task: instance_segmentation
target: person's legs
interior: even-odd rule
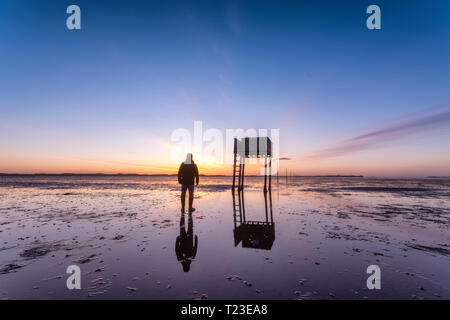
[[[189,210],[190,212],[193,211],[193,207],[194,191],[194,185],[190,185],[192,186],[189,186]]]
[[[181,210],[184,214],[185,208],[185,201],[186,191],[188,186],[186,185],[182,185],[181,192],[181,206],[182,208]]]

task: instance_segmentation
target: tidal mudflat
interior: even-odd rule
[[[196,210],[191,216],[180,217],[179,188],[176,177],[127,176],[2,176],[0,180],[0,299],[450,299],[450,179],[395,179],[319,177],[315,178],[296,177],[273,182],[273,190],[264,198],[261,178],[248,177],[242,198],[233,198],[228,177],[201,177],[194,201]],[[245,209],[247,221],[265,221],[273,216],[272,233],[263,241],[254,237],[247,239],[236,230],[235,217],[237,209]],[[381,268],[381,290],[367,290],[367,266],[374,264]],[[80,290],[67,290],[68,265],[79,265],[82,273]],[[187,249],[180,245],[180,238],[198,243]],[[179,258],[183,251],[189,251],[189,267]]]

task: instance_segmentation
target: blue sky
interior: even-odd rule
[[[0,157],[0,172],[85,171],[102,171],[108,161],[107,171],[155,172],[167,162],[167,142],[172,131],[181,127],[192,129],[194,120],[202,120],[206,128],[280,128],[281,155],[293,158],[288,165],[301,174],[356,173],[382,175],[405,175],[450,174],[449,128],[450,93],[450,3],[446,1],[108,1],[6,1],[0,3],[0,146],[4,151]],[[363,145],[347,147],[346,142],[357,136],[404,125],[412,129],[383,135]],[[82,30],[71,31],[66,28],[66,7],[71,4],[80,5],[82,15]],[[382,30],[366,29],[366,7],[375,3],[381,8]],[[442,120],[422,126],[429,118]],[[149,165],[145,170],[132,164]],[[115,168],[111,163],[129,164]],[[369,165],[370,161],[387,159]]]

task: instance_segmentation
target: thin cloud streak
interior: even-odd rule
[[[316,151],[301,158],[304,159],[313,160],[318,160],[340,156],[360,151],[379,147],[382,143],[389,142],[393,140],[423,132],[433,130],[444,127],[450,126],[450,111],[446,111],[437,114],[429,115],[419,118],[414,118],[392,126],[363,134],[347,139],[333,146]]]
[[[397,126],[384,129],[361,135],[347,140],[347,142],[357,141],[378,138],[376,137],[390,136],[405,135],[409,134],[414,133],[428,129],[433,129],[450,123],[450,112],[447,112],[435,115],[426,117],[405,123]]]

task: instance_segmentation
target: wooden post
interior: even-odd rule
[[[234,191],[235,185],[236,176],[235,178],[236,171],[236,161],[237,155],[238,154],[234,153],[234,157],[233,170],[233,181],[232,188]]]
[[[242,185],[241,189],[243,190],[244,186],[244,182],[245,170],[245,157],[243,158],[242,171],[242,179],[241,181]]]
[[[267,196],[267,192],[264,192],[265,208],[265,213],[266,221],[266,225],[269,221],[268,216],[268,211]]]
[[[267,157],[264,157],[264,192],[268,191],[267,190]]]
[[[273,225],[273,214],[272,205],[272,201],[271,190],[269,190],[269,194],[270,212],[271,222]]]
[[[232,192],[233,208],[233,216],[234,224],[234,228],[236,228],[237,221],[236,218],[236,208],[235,191],[233,186]]]
[[[244,198],[244,192],[242,191],[241,193],[240,191],[240,195],[242,199],[242,204],[241,202],[242,210],[242,222],[245,223],[246,221],[245,205]]]
[[[242,171],[242,160],[240,157],[239,170],[238,185],[238,190],[242,189],[241,188]]]
[[[240,224],[242,224],[243,220],[246,220],[244,219],[243,218],[242,204],[241,197],[241,193],[238,189],[238,198],[239,196],[238,200],[239,210]]]
[[[271,190],[271,180],[272,174],[271,170],[272,160],[273,159],[269,158],[269,190]]]

